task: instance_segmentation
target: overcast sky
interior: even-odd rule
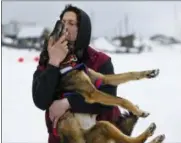
[[[92,19],[93,29],[93,36],[110,36],[115,35],[115,32],[119,33],[124,31],[125,27],[123,22],[125,14],[128,14],[128,28],[129,32],[134,32],[143,36],[149,36],[155,33],[162,33],[170,35],[181,34],[181,25],[178,31],[179,24],[181,20],[181,2],[177,1],[173,2],[165,1],[159,2],[153,1],[139,2],[141,1],[133,2],[124,2],[126,1],[120,2],[116,1],[112,2],[108,1],[98,1],[100,2],[90,1],[86,2],[80,1],[81,2],[76,1],[70,2],[72,1],[61,1],[63,2],[55,1],[37,1],[39,2],[31,1],[14,1],[16,2],[8,1],[2,1],[2,23],[7,23],[11,20],[27,21],[31,22],[35,22],[39,25],[46,26],[52,28],[60,13],[66,4],[70,3],[79,7],[86,11],[90,15]]]

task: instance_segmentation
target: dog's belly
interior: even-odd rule
[[[98,115],[94,114],[86,114],[80,113],[82,114],[76,113],[74,115],[75,117],[79,122],[82,129],[86,129],[85,130],[90,128],[96,124],[96,116]]]
[[[74,113],[74,117],[79,121],[81,128],[85,130],[89,129],[95,125],[96,123],[96,118],[97,114],[87,114],[79,113],[81,114],[77,113]],[[106,143],[117,143],[112,139],[108,139]]]

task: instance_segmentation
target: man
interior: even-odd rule
[[[68,52],[67,46],[68,42],[73,46],[75,54],[78,58],[79,62],[83,62],[85,64],[90,68],[94,69],[94,70],[104,74],[113,74],[114,70],[112,62],[110,57],[103,53],[96,51],[89,46],[91,35],[91,24],[89,16],[82,10],[73,6],[67,5],[60,16],[61,21],[65,26],[66,31],[64,35],[60,37],[60,38],[56,43],[50,38],[49,42],[45,43],[45,47],[40,56],[40,61],[38,66],[34,74],[33,79],[33,100],[35,104],[38,108],[42,110],[46,110],[46,122],[48,130],[49,136],[49,143],[59,143],[61,139],[53,134],[52,127],[55,126],[59,118],[69,109],[77,113],[83,113],[98,114],[97,121],[102,119],[112,121],[117,121],[120,113],[118,108],[116,107],[102,105],[97,103],[93,104],[89,104],[85,102],[82,96],[78,95],[74,96],[70,96],[63,98],[59,95],[63,94],[57,91],[59,90],[57,89],[61,75],[59,71],[59,66],[66,56]],[[107,85],[100,87],[100,90],[110,94],[116,96],[116,87]]]

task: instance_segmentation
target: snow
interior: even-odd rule
[[[145,79],[143,80],[130,82],[120,85],[118,89],[118,95],[126,98],[138,105],[142,109],[151,113],[149,117],[145,119],[140,119],[136,125],[132,136],[135,136],[145,130],[151,122],[156,122],[157,128],[153,136],[164,133],[166,136],[165,142],[181,142],[181,135],[180,137],[181,129],[181,108],[180,104],[181,100],[181,89],[180,85],[181,81],[181,52],[162,47],[154,47],[153,52],[147,53],[146,52],[138,55],[134,54],[109,54],[112,58],[116,73],[160,68],[160,75],[154,79]],[[47,142],[48,136],[44,116],[44,112],[35,107],[32,98],[32,84],[33,72],[34,72],[38,63],[33,61],[34,57],[39,55],[39,53],[35,51],[18,50],[10,49],[3,47],[2,50],[2,112],[2,142],[29,142],[33,143],[42,142]],[[23,63],[18,63],[17,60],[20,56],[25,58]]]
[[[92,42],[92,46],[96,48],[98,50],[102,51],[113,52],[117,50],[119,48],[116,47],[112,44],[106,39],[104,38],[106,37],[100,37],[96,39]]]

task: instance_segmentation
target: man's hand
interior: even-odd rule
[[[70,107],[70,105],[67,99],[68,98],[63,98],[65,99],[56,100],[53,102],[49,109],[49,116],[51,120],[53,123],[53,127],[56,128],[57,123],[59,119]]]
[[[51,36],[48,42],[48,48],[49,60],[49,64],[53,65],[57,67],[59,67],[59,65],[65,58],[68,53],[68,47],[67,45],[68,41],[66,39],[66,33],[60,37],[58,41],[55,42],[53,38]]]

